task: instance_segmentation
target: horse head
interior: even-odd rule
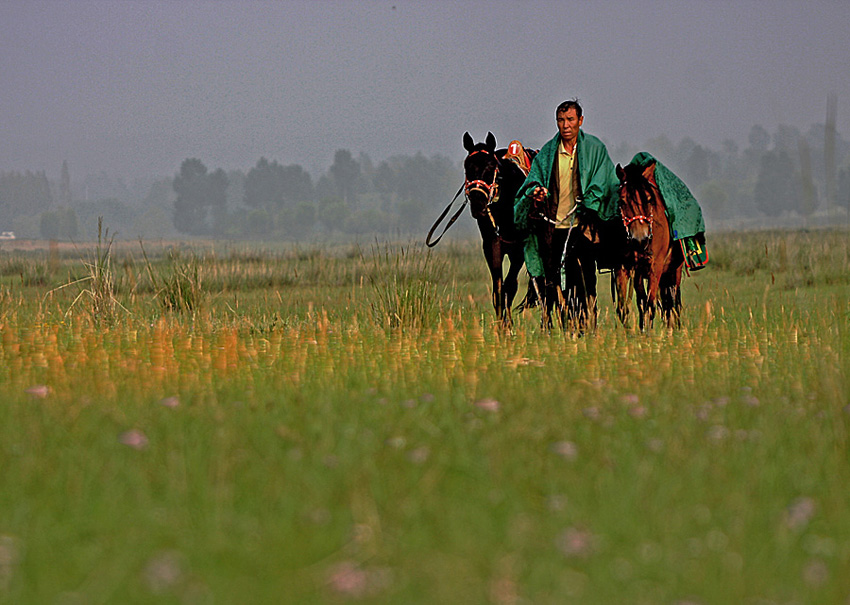
[[[473,217],[477,219],[486,215],[490,207],[498,198],[500,161],[496,155],[496,140],[493,134],[489,132],[484,142],[475,144],[468,132],[463,135],[463,144],[468,154],[464,162],[465,183],[464,188]]]
[[[629,239],[645,246],[651,241],[653,230],[653,223],[658,221],[654,217],[660,210],[663,214],[663,207],[660,202],[657,188],[650,179],[654,171],[654,164],[645,169],[637,164],[630,164],[623,168],[618,164],[615,169],[620,182],[619,191],[619,207],[625,229]]]

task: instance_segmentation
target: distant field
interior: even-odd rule
[[[837,230],[723,234],[709,238],[710,267],[685,279],[683,328],[670,332],[658,323],[646,334],[619,326],[608,293],[608,276],[601,276],[599,329],[583,337],[540,330],[538,313],[519,315],[511,332],[501,329],[492,313],[486,267],[477,241],[441,245],[429,254],[418,244],[287,245],[128,243],[87,247],[0,248],[0,602],[17,603],[702,603],[846,603],[850,595],[850,232]]]

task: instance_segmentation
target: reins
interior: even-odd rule
[[[491,206],[499,200],[499,169],[497,165],[491,182],[487,182],[481,179],[465,180],[451,201],[432,226],[426,238],[426,246],[431,247],[436,245],[447,231],[459,217],[469,202],[469,194],[476,191],[487,197],[483,213],[489,217],[497,238],[504,242],[509,244],[514,242],[501,238],[500,231],[491,210]],[[449,211],[462,191],[464,195],[464,201],[460,207],[447,223],[440,234],[435,240],[431,241],[432,236]],[[482,149],[470,152],[468,157],[480,153],[485,153],[493,155],[499,163],[498,158],[489,151]]]
[[[463,211],[469,200],[466,196],[458,211],[453,215],[437,238],[432,243],[431,238],[434,232],[445,217],[458,197],[465,190],[466,182],[459,189],[449,204],[444,210],[432,226],[429,231],[426,238],[426,244],[428,247],[432,247],[436,245],[447,231],[454,223]]]

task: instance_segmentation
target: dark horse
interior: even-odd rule
[[[681,298],[680,287],[684,257],[680,242],[673,240],[664,202],[654,176],[656,163],[652,163],[645,168],[631,163],[624,168],[617,164],[616,170],[620,183],[620,208],[623,224],[627,233],[627,247],[622,271],[617,275],[618,291],[621,295],[618,307],[619,317],[625,324],[629,315],[628,298],[630,281],[636,295],[640,330],[652,325],[656,307],[659,303],[668,327],[680,326]]]
[[[535,290],[542,293],[544,299],[543,312],[543,326],[549,328],[552,324],[552,310],[556,305],[561,325],[579,333],[595,329],[597,317],[597,270],[621,271],[626,238],[622,222],[618,220],[603,221],[594,213],[576,206],[562,228],[556,228],[557,203],[552,196],[547,196],[547,201],[542,205],[532,205],[531,216],[544,269],[543,284]]]
[[[511,307],[518,288],[518,276],[524,263],[524,252],[523,241],[515,229],[513,215],[515,198],[518,190],[525,179],[525,174],[515,163],[505,158],[507,149],[496,149],[496,138],[490,132],[483,143],[474,143],[468,132],[463,135],[463,144],[468,154],[464,162],[465,183],[464,190],[473,217],[477,222],[483,241],[483,251],[492,277],[492,302],[497,316],[507,325],[511,324]],[[503,262],[506,255],[511,263],[507,275],[503,277]],[[537,152],[524,150],[530,160]]]

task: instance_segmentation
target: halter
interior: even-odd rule
[[[649,235],[647,239],[651,240],[653,233],[653,224],[656,222],[652,214],[646,215],[641,214],[629,217],[624,216],[622,206],[620,209],[620,213],[626,232],[628,238],[631,239],[629,228],[632,223],[636,222],[648,225],[649,229]],[[657,186],[654,186],[651,182],[647,181],[648,188],[658,190]],[[628,182],[624,181],[620,187],[625,188]],[[640,197],[640,192],[635,189],[634,194]]]
[[[491,223],[496,231],[497,236],[499,231],[491,211],[491,206],[499,200],[499,184],[498,179],[499,175],[498,160],[495,155],[488,151],[483,149],[470,152],[468,158],[478,153],[483,153],[491,155],[496,159],[497,165],[494,171],[492,181],[489,183],[481,179],[469,180],[465,180],[464,189],[465,195],[468,201],[470,193],[476,191],[481,193],[486,197],[486,201],[484,211],[489,218]]]
[[[653,217],[651,214],[648,216],[642,215],[638,215],[626,218],[621,212],[622,219],[625,227],[628,228],[630,224],[637,221],[637,222],[649,224],[651,229],[651,226],[653,221]]]
[[[465,180],[464,191],[467,198],[471,192],[477,191],[483,194],[487,199],[485,208],[489,213],[489,206],[493,204],[498,198],[498,191],[499,187],[498,180],[499,171],[498,166],[498,159],[491,152],[484,150],[475,150],[470,153],[468,158],[478,153],[483,153],[492,155],[497,162],[497,166],[493,174],[493,179],[489,183],[481,179],[469,180]]]

